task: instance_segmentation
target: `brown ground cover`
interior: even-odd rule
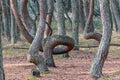
[[[39,78],[31,76],[31,69],[36,67],[34,65],[28,62],[27,63],[26,55],[17,56],[13,57],[4,57],[4,67],[6,76],[6,80],[91,80],[90,73],[90,66],[92,62],[93,56],[94,58],[95,53],[86,52],[79,50],[81,51],[72,51],[68,54],[70,54],[70,58],[65,59],[63,58],[57,57],[59,56],[54,56],[55,60],[55,65],[56,63],[57,68],[49,68],[50,72],[48,73],[41,73],[40,77]],[[116,55],[109,54],[109,55],[105,63],[103,70],[103,73],[108,77],[102,78],[100,79],[103,80],[120,80],[120,56]]]

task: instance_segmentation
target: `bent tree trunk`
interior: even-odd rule
[[[40,0],[40,18],[37,30],[35,37],[31,45],[30,45],[28,53],[29,53],[28,56],[28,60],[36,65],[40,71],[41,72],[49,71],[48,70],[45,60],[44,62],[44,58],[40,55],[39,56],[39,51],[40,45],[38,44],[42,44],[42,42],[44,34],[45,27],[46,21],[46,11],[47,5],[46,0]]]
[[[44,51],[45,61],[46,61],[48,66],[51,67],[55,67],[55,64],[54,63],[52,54],[56,54],[54,55],[66,53],[73,49],[74,45],[74,40],[71,38],[67,36],[59,35],[54,35],[50,37],[47,37],[44,41],[43,46],[44,44]],[[64,46],[57,47],[55,47],[59,45],[63,45]],[[62,52],[63,51],[65,52]]]
[[[41,16],[40,22],[38,26],[39,26],[37,31],[36,36],[33,43],[32,44],[33,38],[26,29],[21,20],[20,16],[18,14],[17,8],[16,7],[15,0],[10,0],[11,4],[11,8],[13,13],[15,17],[15,19],[19,28],[26,40],[30,43],[32,43],[29,50],[30,54],[29,57],[30,55],[29,61],[32,61],[32,59],[36,58],[36,59],[40,60],[38,59],[41,59],[41,61],[35,62],[36,60],[34,61],[33,59],[33,61],[37,66],[37,63],[44,61],[43,60],[43,58],[40,58],[42,56],[38,55],[38,50],[37,52],[38,48],[42,53],[43,51],[43,47],[45,46],[42,46],[42,40],[45,26],[44,28],[43,26],[45,25],[44,18],[46,17],[42,17]],[[62,47],[53,48],[55,49],[51,51],[54,52],[50,55],[55,54],[59,54],[67,52],[71,50],[72,49],[71,47],[70,49],[71,45],[67,45],[73,43],[71,44],[73,44],[72,46],[74,46],[74,41],[73,39],[73,42],[71,42],[69,43],[69,42],[64,45],[68,47],[67,48],[65,47],[60,48]],[[54,45],[56,42],[52,42],[51,45]],[[61,41],[57,42],[59,43],[62,45]],[[60,38],[55,37],[54,39],[58,39]],[[34,53],[35,52],[37,53],[34,55],[31,54]],[[44,14],[40,13],[43,14],[40,16],[45,15],[47,14]],[[43,18],[44,19],[43,22],[41,19]],[[43,24],[43,25],[40,24],[44,23]],[[38,66],[42,66],[40,65],[39,65]],[[32,48],[33,46],[34,48]],[[31,51],[33,50],[33,52]],[[49,54],[48,52],[47,54]],[[39,33],[40,31],[40,34]],[[39,37],[40,36],[40,39]],[[34,49],[35,48],[35,51]],[[30,59],[31,57],[31,60]]]
[[[23,21],[25,25],[26,26],[29,33],[30,34],[34,37],[35,35],[35,24],[31,17],[30,16],[28,12],[27,6],[28,2],[28,0],[22,0],[21,9],[21,15],[23,19]]]
[[[46,21],[47,23],[45,31],[45,35],[46,37],[52,34],[52,30],[50,26],[51,26],[52,19],[53,15],[54,7],[54,0],[50,0],[46,1],[48,2],[48,12]]]
[[[89,16],[90,10],[90,8],[91,4],[90,6],[91,2],[90,4],[91,0],[83,0],[84,12],[86,21],[86,23]],[[94,30],[93,19],[91,19],[91,22],[89,24],[90,28],[89,26],[89,32],[93,32]]]
[[[100,42],[102,35],[100,33],[94,32],[89,32],[91,31],[90,28],[92,26],[90,26],[92,22],[94,10],[94,0],[91,0],[90,3],[90,9],[88,19],[87,19],[84,31],[84,38],[87,39],[94,39],[98,41],[100,44]]]
[[[107,57],[109,50],[109,45],[111,40],[112,28],[112,23],[110,9],[109,4],[109,0],[98,0],[100,1],[100,5],[101,17],[103,28],[103,34],[99,47],[97,54],[96,54],[91,67],[91,71],[90,71],[93,78],[96,80],[103,75],[102,72],[102,68]]]
[[[66,35],[66,32],[65,29],[66,31],[65,26],[65,19],[64,15],[65,11],[63,3],[63,0],[56,0],[56,4],[57,14],[57,20],[58,34],[61,35]],[[61,56],[65,57],[69,57],[69,55],[70,54],[66,53]]]

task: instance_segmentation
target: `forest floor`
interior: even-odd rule
[[[27,63],[26,55],[24,55],[16,57],[8,57],[4,58],[4,67],[6,76],[6,80],[92,80],[90,76],[90,68],[91,64],[94,54],[95,53],[88,53],[81,51],[71,51],[70,54],[70,58],[63,58],[63,59],[59,57],[54,56],[55,58],[55,63],[57,67],[58,68],[49,68],[50,72],[48,73],[41,73],[41,77],[37,78],[38,77],[33,77],[31,74],[31,69],[35,68],[36,67],[32,64],[28,62]],[[103,80],[120,80],[120,56],[110,55],[109,55],[105,63],[103,70],[103,73],[108,76],[107,77],[100,79]]]
[[[31,75],[31,69],[35,68],[35,64],[34,66],[33,64],[28,62],[26,57],[27,53],[27,49],[20,49],[18,48],[29,47],[28,43],[26,47],[26,45],[25,41],[21,41],[23,42],[19,42],[16,46],[15,44],[14,47],[11,45],[3,46],[3,51],[4,59],[3,57],[4,62],[4,66],[5,72],[6,80],[92,80],[91,76],[90,75],[90,69],[92,62],[93,59],[97,51],[98,47],[94,48],[80,48],[80,50],[79,51],[75,51],[73,50],[70,52],[69,53],[70,57],[68,58],[62,58],[62,57],[58,55],[54,55],[55,65],[56,63],[57,68],[49,68],[50,71],[47,73],[41,73],[40,76],[42,77],[35,77]],[[106,61],[105,62],[103,69],[103,73],[106,77],[99,79],[102,80],[120,80],[120,47],[116,46],[111,46],[110,49],[109,54]],[[117,43],[119,43],[120,41],[119,39],[120,37],[115,37],[114,35],[112,42]],[[92,43],[92,45],[96,43],[94,42],[88,41],[89,43],[91,42],[91,44],[88,44],[91,45]],[[86,46],[85,44],[86,42],[80,44],[84,44]],[[17,48],[14,48],[15,47]]]

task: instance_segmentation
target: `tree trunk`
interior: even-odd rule
[[[89,6],[90,8],[90,0],[83,0],[84,8],[84,10],[86,22],[87,24],[87,20],[89,16],[90,10]],[[89,32],[94,32],[94,30],[93,19],[91,19],[91,22],[89,24],[90,28],[89,26]]]
[[[51,24],[53,15],[54,7],[54,0],[49,0],[47,1],[48,3],[48,12],[46,21],[47,23],[45,31],[45,35],[46,37],[50,35],[52,35],[52,33]]]
[[[115,17],[116,22],[118,27],[119,32],[120,30],[120,14],[119,16],[120,12],[119,3],[118,4],[117,0],[110,0],[111,5],[113,13]]]
[[[57,12],[57,20],[58,34],[61,35],[66,35],[65,26],[65,20],[64,13],[63,0],[56,0],[56,4]]]
[[[84,9],[83,4],[83,0],[79,0],[79,13],[80,25],[80,31],[83,32],[85,27],[85,20]]]
[[[75,45],[79,45],[79,7],[78,0],[71,0],[72,10],[72,37],[75,41]],[[75,47],[74,50],[79,50],[79,47]]]
[[[15,20],[13,14],[11,12],[11,42],[12,44],[16,43],[16,38],[15,33],[16,35],[16,29],[15,29],[17,26],[15,22]]]
[[[40,19],[37,30],[35,37],[32,43],[29,48],[28,60],[36,65],[41,72],[49,71],[48,70],[46,63],[44,59],[40,54],[39,56],[40,43],[42,46],[42,42],[44,35],[46,20],[46,14],[47,8],[46,10],[47,6],[46,0],[40,0]]]
[[[2,15],[3,13],[2,17],[3,16],[2,20],[3,18],[3,22],[5,35],[6,36],[8,41],[12,40],[11,39],[10,32],[10,16],[9,11],[9,7],[8,3],[9,5],[8,0],[2,0],[1,2],[2,8],[2,13],[3,11]]]
[[[100,42],[102,35],[100,33],[94,32],[90,32],[90,27],[93,27],[91,26],[90,26],[93,18],[94,8],[94,0],[91,0],[90,3],[90,9],[88,19],[87,19],[84,31],[84,38],[87,39],[94,39],[98,41],[99,42]]]
[[[57,20],[58,34],[61,35],[66,35],[66,32],[65,29],[66,31],[65,26],[65,22],[64,11],[65,13],[64,9],[63,0],[56,0],[56,4],[57,14]],[[65,57],[68,57],[69,56],[68,53],[66,53],[61,56]]]
[[[3,66],[3,59],[2,50],[1,37],[1,30],[2,18],[1,20],[2,16],[2,8],[0,4],[0,80],[5,80],[5,76]],[[1,1],[0,3],[1,5]]]
[[[102,68],[107,57],[109,50],[109,46],[111,39],[112,29],[112,25],[111,14],[109,4],[109,0],[99,0],[100,2],[100,7],[101,17],[103,28],[103,34],[99,47],[98,51],[94,59],[91,67],[91,71],[90,71],[93,78],[94,79],[96,80],[103,75],[102,72]]]
[[[22,5],[21,10],[21,15],[23,19],[23,21],[25,25],[26,26],[29,33],[30,34],[32,34],[30,35],[34,37],[35,35],[35,24],[31,17],[30,16],[28,12],[27,6],[28,0],[22,0],[22,4],[21,7]]]

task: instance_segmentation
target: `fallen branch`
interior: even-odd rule
[[[84,48],[95,48],[99,46],[97,45],[90,45],[86,46],[82,45],[81,46],[79,45],[75,47]],[[14,49],[28,49],[30,48],[24,47],[11,47]],[[111,43],[110,46],[117,46],[115,47],[120,46],[120,44]]]

